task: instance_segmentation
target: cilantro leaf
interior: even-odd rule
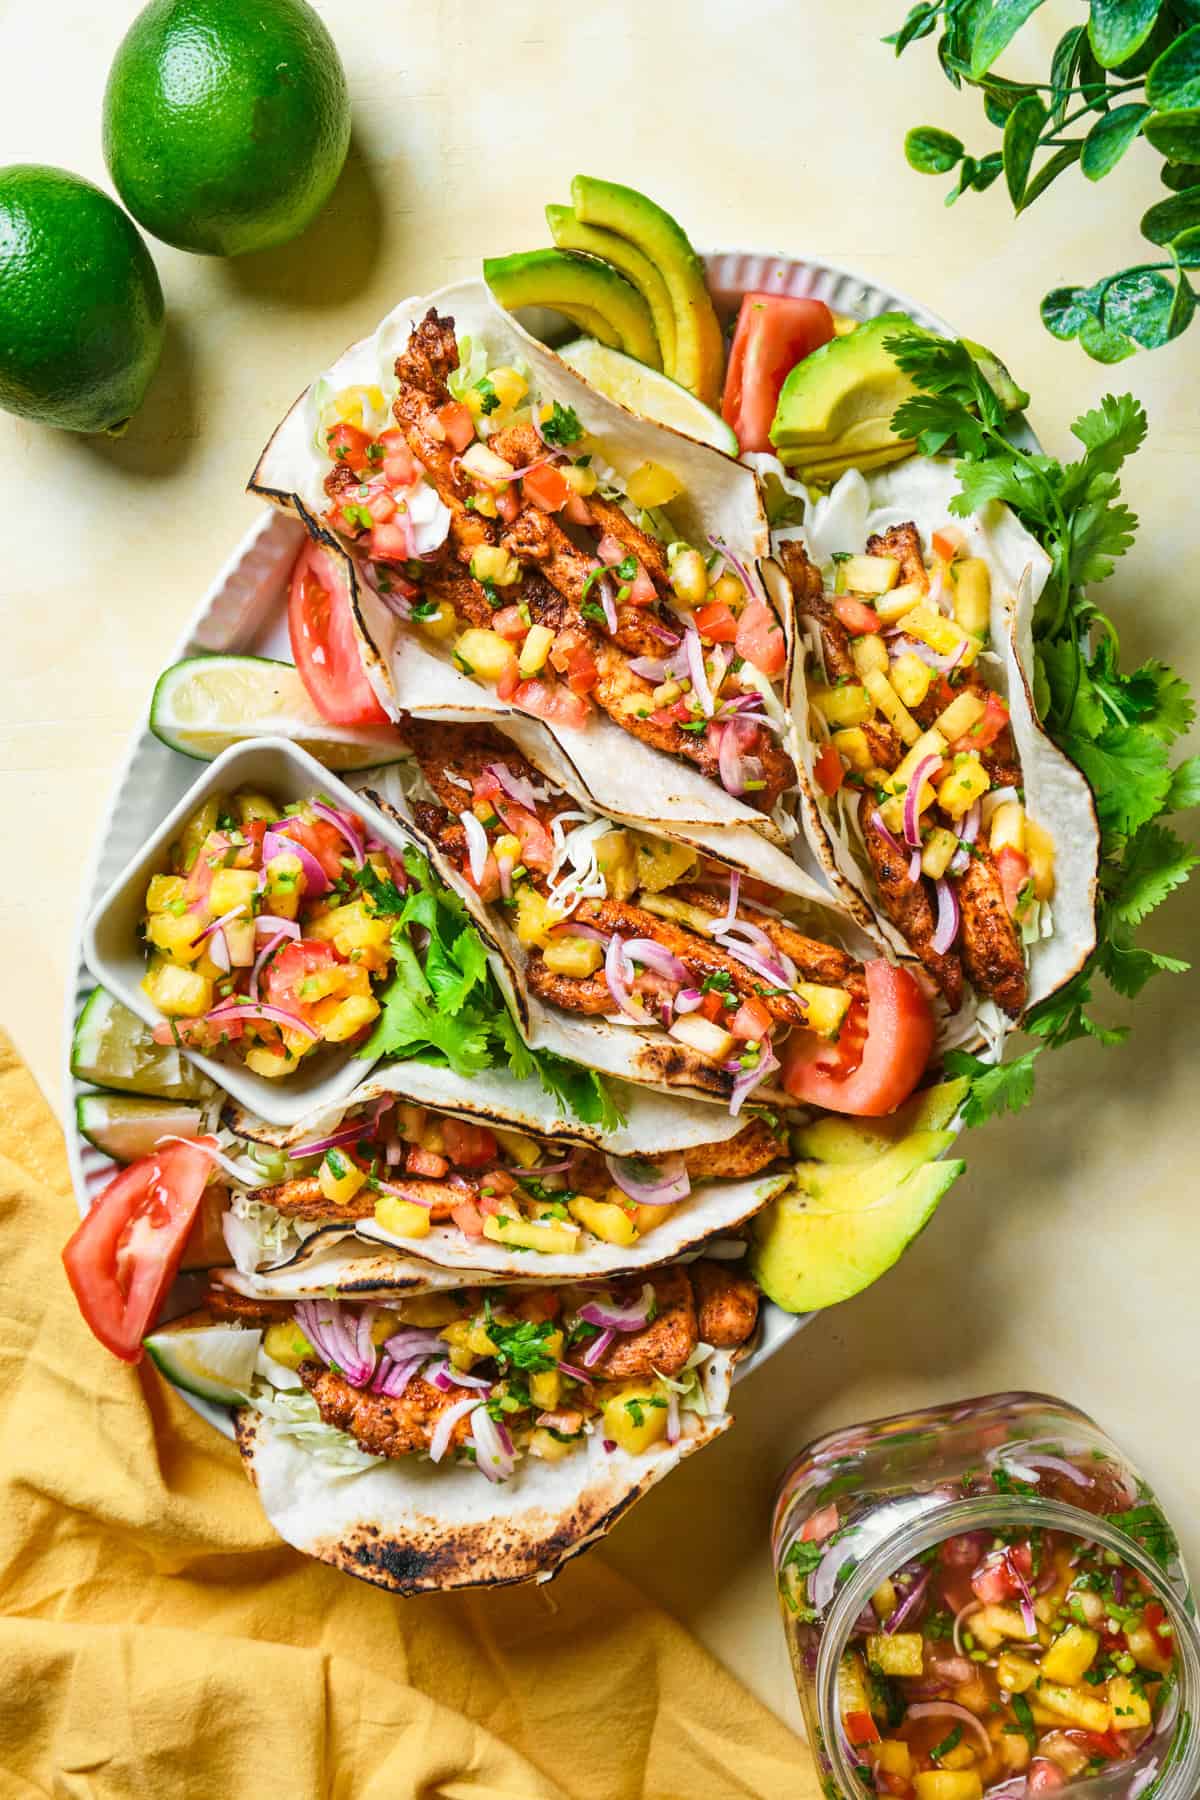
[[[1163,809],[1170,785],[1166,747],[1152,732],[1141,726],[1111,728],[1089,740],[1072,731],[1062,735],[1062,746],[1083,772],[1095,794],[1098,815],[1103,832],[1128,837]]]
[[[947,1071],[953,1076],[967,1076],[972,1085],[963,1109],[964,1122],[969,1126],[981,1125],[986,1119],[1007,1112],[1019,1112],[1030,1102],[1034,1089],[1034,1062],[1042,1047],[1038,1044],[1012,1062],[992,1065],[968,1052],[955,1050],[947,1052],[943,1060]]]
[[[1025,1029],[1044,1040],[1050,1048],[1060,1048],[1069,1042],[1088,1037],[1106,1046],[1113,1046],[1124,1041],[1128,1034],[1128,1028],[1106,1028],[1084,1011],[1085,1007],[1093,1002],[1091,980],[1093,961],[1088,964],[1067,983],[1032,1009],[1025,1019]]]
[[[1184,882],[1200,856],[1166,827],[1146,823],[1131,841],[1114,876],[1107,902],[1111,918],[1123,925],[1137,925],[1175,889]]]
[[[1097,946],[1096,964],[1112,988],[1125,998],[1134,998],[1156,973],[1186,973],[1191,965],[1186,961],[1134,945],[1129,933],[1115,926]]]
[[[1200,756],[1194,756],[1187,759],[1173,771],[1164,810],[1173,812],[1185,810],[1200,803]]]

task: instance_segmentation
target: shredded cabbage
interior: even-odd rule
[[[266,1202],[255,1200],[251,1194],[235,1189],[231,1196],[230,1207],[222,1222],[226,1243],[240,1272],[251,1276],[263,1261],[278,1262],[296,1248],[315,1227],[312,1222],[291,1221]]]
[[[349,1477],[379,1465],[383,1459],[369,1455],[361,1450],[351,1437],[321,1420],[315,1400],[308,1392],[280,1393],[272,1389],[257,1390],[252,1398],[252,1406],[271,1422],[280,1435],[291,1439],[335,1476]]]
[[[474,343],[468,334],[459,339],[459,366],[447,377],[447,387],[453,399],[464,403],[466,394],[486,374],[488,363],[487,351],[482,344]]]

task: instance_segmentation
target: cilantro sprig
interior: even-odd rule
[[[466,1079],[490,1067],[508,1067],[519,1081],[536,1076],[543,1088],[580,1119],[613,1131],[623,1120],[610,1089],[598,1074],[547,1051],[529,1049],[512,1020],[488,962],[487,949],[462,899],[439,883],[426,859],[410,846],[403,857],[409,885],[402,893],[396,882],[364,872],[359,876],[373,911],[392,918],[393,973],[381,996],[381,1016],[359,1054],[365,1058],[417,1059],[443,1065]]]
[[[956,455],[961,488],[950,509],[967,518],[993,499],[1007,503],[1050,555],[1051,571],[1034,617],[1034,695],[1039,714],[1050,736],[1084,773],[1095,796],[1101,843],[1096,949],[1083,970],[1029,1013],[1024,1027],[1039,1041],[1010,1063],[995,1068],[961,1051],[945,1059],[952,1073],[969,1075],[974,1085],[964,1114],[968,1124],[1026,1105],[1034,1089],[1034,1064],[1042,1049],[1089,1037],[1106,1046],[1124,1041],[1129,1028],[1104,1026],[1088,1012],[1099,980],[1124,999],[1133,999],[1156,973],[1183,973],[1189,964],[1137,942],[1136,931],[1196,866],[1197,852],[1162,821],[1200,802],[1200,757],[1172,764],[1172,746],[1193,722],[1194,707],[1186,685],[1167,665],[1153,659],[1130,671],[1121,669],[1118,630],[1090,596],[1133,542],[1138,520],[1121,498],[1120,471],[1147,435],[1146,413],[1134,396],[1106,397],[1071,426],[1083,454],[1070,463],[1024,448],[1010,439],[1000,402],[962,342],[916,332],[895,334],[885,345],[920,391],[893,415],[892,430],[915,440],[921,453]]]

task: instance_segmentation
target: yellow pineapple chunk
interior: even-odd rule
[[[1005,847],[1024,854],[1025,844],[1025,813],[1020,801],[1002,802],[992,813],[989,831],[989,846],[992,853],[997,854]]]
[[[857,683],[847,682],[838,687],[815,685],[811,691],[811,702],[830,727],[859,726],[873,716],[875,707],[864,686]]]
[[[622,1247],[628,1247],[636,1241],[639,1235],[633,1220],[623,1204],[608,1200],[598,1201],[581,1195],[568,1201],[568,1210],[573,1218],[600,1240]]]
[[[925,841],[921,861],[922,872],[931,879],[941,879],[960,843],[955,833],[943,827],[935,827]]]
[[[543,955],[545,966],[554,973],[577,979],[587,978],[597,971],[604,959],[603,946],[595,940],[580,936],[574,936],[565,931],[555,936],[545,949]]]
[[[966,557],[957,560],[952,566],[950,578],[953,586],[953,608],[956,621],[966,631],[976,636],[985,636],[990,630],[991,580],[987,563],[982,558]]]
[[[863,677],[872,670],[887,674],[889,660],[887,647],[882,636],[873,632],[856,637],[852,643],[852,655],[857,672]]]
[[[1049,900],[1054,892],[1055,880],[1055,848],[1053,840],[1049,833],[1027,814],[1025,820],[1025,852],[1028,857],[1035,898],[1040,901]]]
[[[957,740],[966,734],[981,718],[985,710],[985,702],[973,690],[965,689],[946,707],[936,720],[936,727],[949,743]]]
[[[333,1203],[340,1205],[347,1204],[365,1183],[366,1176],[364,1171],[335,1149],[326,1153],[319,1168],[317,1178],[322,1194]]]
[[[1042,1659],[1041,1668],[1043,1677],[1053,1682],[1074,1685],[1078,1683],[1094,1661],[1101,1645],[1097,1632],[1073,1622],[1067,1626],[1054,1640]]]
[[[870,698],[893,726],[904,743],[910,747],[916,744],[922,737],[921,727],[912,716],[887,676],[873,669],[864,676],[863,684]]]
[[[908,652],[899,657],[891,668],[890,677],[893,688],[907,708],[919,706],[925,699],[932,681],[932,669],[914,653]]]
[[[891,591],[881,595],[873,601],[873,608],[883,624],[888,625],[894,624],[906,616],[922,600],[925,590],[919,582],[911,582],[894,587]]]
[[[899,571],[899,563],[895,558],[869,555],[851,555],[837,565],[841,591],[873,595],[886,593],[895,586]]]
[[[952,818],[961,819],[970,808],[990,788],[990,778],[978,758],[972,754],[961,754],[954,757],[950,770],[938,781],[937,792],[939,804]]]

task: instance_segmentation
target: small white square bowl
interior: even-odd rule
[[[361,793],[353,791],[304,750],[282,738],[263,738],[232,746],[213,761],[123,871],[91,913],[84,930],[83,953],[89,970],[108,991],[152,1027],[164,1019],[140,986],[147,967],[139,932],[149,877],[169,870],[169,851],[193,813],[213,794],[227,794],[248,786],[284,805],[319,795],[365,819],[367,829],[399,854],[411,841],[397,824],[380,813]],[[274,1082],[247,1069],[230,1046],[211,1056],[185,1049],[183,1053],[239,1103],[273,1126],[292,1126],[313,1111],[345,1098],[365,1079],[372,1064],[343,1045],[322,1047],[307,1055],[292,1074]]]

